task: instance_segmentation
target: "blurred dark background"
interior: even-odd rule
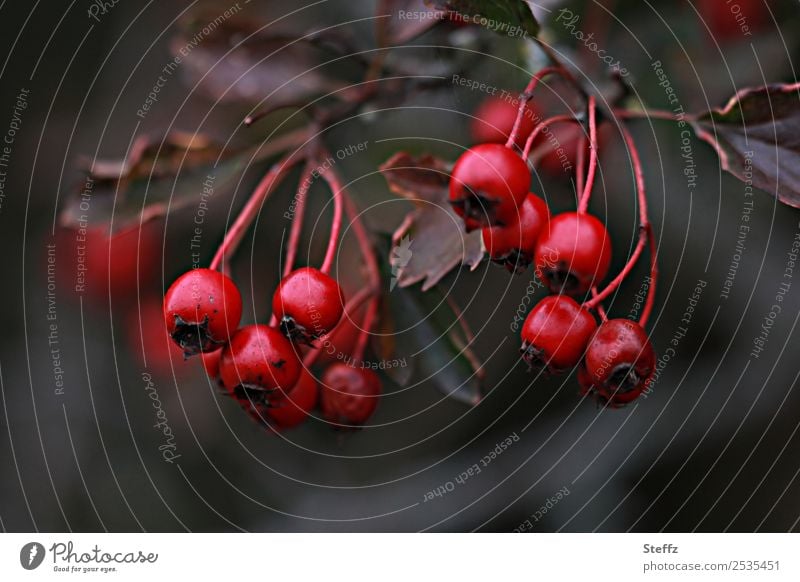
[[[508,327],[529,283],[489,264],[446,280],[478,335],[476,350],[486,363],[485,399],[474,409],[447,398],[418,371],[404,388],[385,378],[386,392],[370,428],[351,434],[336,433],[317,420],[276,436],[257,426],[232,402],[219,398],[197,361],[184,362],[168,350],[142,362],[140,337],[164,287],[192,264],[189,247],[194,211],[189,207],[152,223],[164,243],[156,274],[143,281],[138,295],[74,295],[70,250],[54,227],[58,210],[79,184],[81,159],[124,157],[133,135],[161,135],[168,129],[199,131],[218,140],[246,143],[251,139],[239,123],[248,109],[189,91],[177,73],[144,119],[135,115],[171,55],[168,46],[190,2],[120,2],[93,20],[89,1],[10,2],[0,4],[0,38],[4,38],[0,132],[9,127],[20,90],[30,91],[12,147],[0,216],[5,282],[0,291],[0,525],[4,531],[417,531],[513,531],[530,518],[532,531],[797,531],[800,518],[798,352],[799,281],[792,283],[759,358],[749,356],[782,283],[792,244],[800,229],[800,213],[758,190],[749,198],[742,183],[722,172],[709,146],[692,139],[698,187],[688,189],[680,131],[666,122],[632,122],[645,161],[652,217],[657,232],[662,279],[650,332],[659,356],[670,354],[651,393],[626,410],[604,410],[578,396],[574,377],[544,378],[527,374],[517,355],[518,338]],[[635,95],[657,109],[670,107],[649,64],[662,59],[686,112],[720,106],[740,88],[770,82],[793,82],[800,30],[796,2],[769,2],[772,11],[752,37],[709,33],[688,1],[643,3],[615,2],[613,19],[584,18],[584,31],[608,26],[608,52],[619,56],[633,73]],[[461,87],[417,94],[395,107],[349,120],[329,135],[331,150],[368,140],[367,151],[340,163],[356,199],[378,230],[400,211],[395,201],[375,168],[398,150],[431,151],[452,160],[469,140],[467,117],[483,96]],[[408,51],[428,67],[446,66],[451,53],[477,46],[493,55],[471,61],[469,76],[518,92],[541,58],[521,40],[458,29]],[[617,244],[614,266],[619,269],[636,229],[631,174],[617,134],[604,146],[602,176],[592,208],[607,221]],[[263,318],[278,272],[280,229],[269,228],[267,212],[233,265],[246,299],[246,321]],[[371,45],[373,3],[332,0],[300,11],[297,17],[307,24],[341,25],[362,47]],[[213,254],[229,213],[242,205],[245,187],[235,197],[214,198],[202,242],[203,262]],[[143,374],[150,374],[174,436],[176,463],[165,462],[159,449],[163,441]],[[542,175],[540,188],[555,211],[573,204],[568,181]],[[623,318],[633,308],[644,269],[639,270],[609,308]],[[454,481],[511,435],[513,444],[463,484]],[[592,54],[568,52],[594,80],[602,77]],[[556,23],[543,38],[574,50],[575,41]],[[59,272],[48,295],[48,245],[54,245]],[[744,206],[753,200],[746,241],[736,250]],[[742,254],[728,298],[721,297],[734,257]],[[271,203],[282,210],[293,194],[285,187]],[[280,14],[302,8],[293,2],[268,3]],[[604,12],[576,2],[563,4],[584,15]],[[703,288],[689,322],[683,320],[698,285]],[[425,502],[426,493],[452,482],[452,490]],[[63,379],[55,375],[53,349],[57,349]],[[230,6],[222,0],[205,4],[222,12]]]

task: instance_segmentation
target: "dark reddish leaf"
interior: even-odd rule
[[[776,196],[781,202],[794,207],[800,207],[800,93],[800,84],[788,85],[773,85],[742,90],[733,97],[724,108],[710,111],[692,118],[692,124],[698,136],[712,145],[720,157],[722,168],[743,181],[749,181],[751,173],[753,185]]]
[[[380,46],[403,45],[426,32],[446,16],[445,12],[427,5],[423,0],[380,0],[376,12],[376,35]]]
[[[115,231],[144,222],[193,203],[199,203],[205,182],[210,183],[215,196],[223,195],[228,187],[247,170],[248,165],[284,150],[298,136],[291,134],[276,139],[259,148],[242,152],[223,151],[220,145],[202,136],[172,132],[162,140],[143,136],[135,142],[125,160],[96,160],[91,167],[87,167],[76,192],[70,193],[66,198],[59,217],[60,224],[71,228],[111,223]]]
[[[484,257],[480,232],[465,233],[463,222],[453,211],[448,201],[449,167],[442,161],[430,155],[415,157],[401,151],[382,165],[380,169],[393,192],[413,202],[416,208],[409,213],[393,236],[394,249],[389,258],[397,287],[406,287],[423,280],[423,291],[433,286],[455,267],[464,264],[474,269]]]
[[[324,94],[346,86],[327,78],[317,67],[319,63],[331,59],[317,44],[322,40],[318,35],[289,34],[270,27],[258,31],[255,24],[242,18],[231,18],[212,28],[203,24],[204,20],[196,18],[190,23],[184,25],[182,31],[171,43],[172,54],[180,60],[180,66],[190,86],[213,98],[226,102],[242,102],[255,105],[266,99],[271,106],[300,102],[312,96]]]
[[[499,34],[515,37],[529,36],[534,37],[539,33],[540,27],[532,12],[529,4],[524,0],[426,0],[426,4],[435,8],[453,13],[456,18],[468,23],[479,24]]]
[[[383,312],[380,319],[382,340],[373,344],[382,361],[400,365],[387,366],[386,373],[401,386],[405,386],[412,380],[421,383],[431,382],[445,395],[466,404],[475,405],[482,399],[481,382],[484,376],[484,370],[463,332],[460,320],[461,314],[451,308],[446,298],[436,292],[424,292],[417,288],[395,288],[383,304]]]

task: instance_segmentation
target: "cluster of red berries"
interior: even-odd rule
[[[546,201],[529,191],[532,177],[527,160],[536,127],[548,121],[530,120],[531,105],[503,105],[494,100],[480,108],[473,128],[476,136],[490,140],[467,150],[453,166],[449,188],[449,200],[454,210],[464,221],[467,232],[481,228],[484,246],[491,260],[504,265],[512,272],[523,273],[533,264],[535,274],[552,293],[534,307],[523,324],[521,354],[528,366],[556,373],[578,368],[578,377],[582,390],[615,407],[630,403],[644,391],[655,368],[655,353],[640,323],[624,319],[607,319],[599,303],[588,300],[581,304],[575,300],[587,299],[607,276],[611,264],[612,250],[611,239],[602,221],[588,212],[588,194],[576,212],[567,212],[551,217]],[[567,126],[580,133],[572,146],[577,150],[586,139],[579,125],[571,123]],[[528,144],[521,157],[517,152],[529,134]],[[599,328],[593,311],[597,311],[603,320]],[[596,127],[592,128],[596,148]],[[590,183],[586,189],[590,196]]]
[[[363,424],[374,411],[381,388],[379,379],[372,371],[339,363],[331,364],[323,374],[319,394],[317,380],[300,359],[300,345],[315,347],[315,342],[333,331],[342,319],[344,304],[343,294],[338,282],[320,270],[304,267],[293,271],[282,279],[273,296],[273,312],[279,324],[275,326],[256,324],[239,327],[242,314],[242,297],[236,285],[227,275],[212,269],[194,269],[179,277],[165,294],[163,311],[168,332],[187,357],[201,355],[206,373],[221,385],[224,393],[233,398],[260,423],[269,422],[279,429],[293,427],[304,421],[320,401],[323,418],[339,426],[357,426]]]

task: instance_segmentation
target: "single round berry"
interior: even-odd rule
[[[269,393],[280,388],[285,389],[294,385],[300,376],[301,364],[293,346],[277,329],[264,325],[256,324],[243,327],[232,337],[230,343],[223,349],[219,365],[219,374],[223,385],[232,396],[238,400],[245,398],[256,403],[263,402]]]
[[[455,212],[463,218],[468,232],[483,227],[512,224],[518,219],[519,208],[527,195],[531,179],[531,174],[525,161],[511,150],[499,144],[481,144],[467,150],[457,161],[452,172],[449,187],[449,200]]]
[[[343,293],[338,283],[331,277],[314,268],[307,267],[295,270],[281,281],[273,296],[273,311],[280,319],[281,330],[291,339],[310,344],[321,336],[330,332],[341,319],[344,307]]]
[[[612,406],[620,406],[633,402],[644,390],[655,369],[655,352],[643,328],[636,322],[626,319],[612,319],[602,324],[591,339],[587,348],[584,361],[585,377],[582,383],[601,400],[607,402]]]
[[[496,143],[505,144],[512,132],[519,110],[519,101],[495,96],[484,100],[474,113],[474,118],[470,123],[471,134],[475,143]],[[535,127],[541,116],[534,106],[529,101],[525,106],[523,116],[520,123],[516,145],[521,148],[525,145],[527,138]]]
[[[298,425],[305,421],[318,402],[318,385],[316,380],[309,370],[303,369],[298,380],[292,388],[286,393],[282,390],[275,393],[268,398],[268,407],[266,411],[267,416],[280,428],[287,429]]]
[[[508,226],[500,226],[488,228],[484,228],[482,234],[484,245],[492,261],[505,265],[510,272],[523,272],[534,260],[536,245],[539,236],[546,228],[550,218],[548,206],[544,200],[530,192],[520,207],[520,215],[518,221]]]
[[[380,378],[372,371],[367,369],[351,367],[343,363],[335,363],[328,367],[322,377],[322,384],[321,403],[323,416],[329,421],[338,425],[353,426],[363,425],[373,413],[376,407],[381,389]]]
[[[524,322],[521,333],[522,345],[520,351],[523,358],[530,368],[543,368],[552,373],[557,373],[573,367],[579,363],[590,339],[597,328],[596,321],[589,311],[567,296],[547,296],[534,307]]]
[[[611,261],[611,239],[603,223],[591,214],[570,212],[558,215],[551,219],[547,231],[542,234],[537,243],[535,257],[535,267],[537,276],[555,293],[563,292],[575,296],[583,295],[604,279],[608,272]]]
[[[187,357],[219,349],[227,342],[238,327],[242,313],[242,301],[240,292],[232,280],[218,271],[207,269],[195,269],[184,274],[174,282],[165,295],[163,309],[168,331]]]

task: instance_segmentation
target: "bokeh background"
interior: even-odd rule
[[[442,396],[441,384],[414,365],[404,387],[387,378],[373,426],[352,434],[337,433],[317,419],[279,435],[257,426],[231,401],[219,398],[197,361],[184,362],[156,339],[145,364],[140,335],[158,327],[158,295],[193,262],[189,246],[195,209],[190,206],[151,223],[159,241],[153,273],[143,270],[140,285],[79,297],[73,292],[73,250],[55,225],[62,204],[81,186],[80,167],[93,158],[123,159],[134,135],[160,136],[169,129],[200,133],[230,144],[257,142],[286,117],[271,117],[250,133],[240,123],[249,108],[194,91],[192,76],[178,70],[144,119],[135,114],[170,59],[169,45],[192,2],[118,2],[93,20],[89,1],[0,2],[1,54],[0,133],[9,127],[20,90],[30,91],[11,150],[0,214],[4,283],[0,289],[0,524],[4,531],[513,531],[529,520],[531,531],[797,531],[800,518],[798,352],[799,280],[788,289],[759,358],[750,357],[752,346],[775,302],[800,225],[800,214],[761,190],[747,197],[744,184],[722,172],[710,146],[691,139],[698,186],[688,189],[680,132],[667,122],[631,122],[645,161],[652,217],[657,235],[662,278],[650,331],[659,356],[674,348],[650,394],[624,410],[605,410],[578,396],[575,378],[530,376],[518,358],[518,339],[509,326],[530,282],[489,264],[448,276],[445,284],[477,334],[474,350],[485,362],[484,400],[475,408]],[[794,82],[800,32],[797,2],[770,2],[766,20],[751,37],[705,26],[691,1],[666,2],[541,2],[546,42],[555,43],[593,82],[604,83],[600,65],[553,19],[562,5],[582,15],[582,30],[595,31],[632,72],[635,95],[655,108],[670,106],[650,65],[660,58],[686,112],[720,106],[740,88],[771,82]],[[469,141],[469,116],[485,94],[449,85],[409,96],[379,111],[361,111],[325,137],[333,150],[366,140],[370,147],[339,165],[381,243],[410,205],[393,197],[376,168],[398,150],[434,153],[452,161]],[[468,77],[518,93],[543,59],[524,41],[456,27],[423,37],[403,52],[419,73],[451,70],[453,60],[478,50],[466,63]],[[269,203],[232,267],[246,298],[246,322],[264,318],[279,270],[282,226],[273,227],[294,193],[286,186]],[[602,174],[592,208],[606,221],[617,245],[614,267],[621,268],[636,231],[632,176],[619,137],[612,130],[602,153]],[[257,23],[294,10],[297,24],[336,26],[362,47],[372,46],[375,3],[329,0],[307,6],[290,2],[242,3]],[[252,182],[245,181],[235,195],[213,196],[203,232],[201,259],[207,262]],[[176,462],[165,462],[145,374],[150,374],[174,436]],[[541,174],[538,186],[555,211],[574,205],[569,179]],[[638,270],[609,308],[623,317],[633,308],[644,270]],[[461,485],[454,480],[510,437],[514,443]],[[112,268],[136,269],[137,261],[112,248]],[[743,210],[752,201],[748,234],[737,250]],[[56,272],[48,294],[48,245],[55,245]],[[739,261],[728,297],[722,294],[733,261]],[[326,217],[324,192],[309,213]],[[454,482],[452,490],[425,502],[426,494]],[[547,84],[542,99],[557,99],[558,84]],[[219,13],[230,7],[227,0],[204,3]],[[54,375],[53,348],[57,348],[63,379]],[[717,18],[734,18],[720,0]],[[309,241],[312,257],[325,242]],[[699,284],[702,288],[695,307],[690,300]],[[358,261],[343,255],[341,265]]]

